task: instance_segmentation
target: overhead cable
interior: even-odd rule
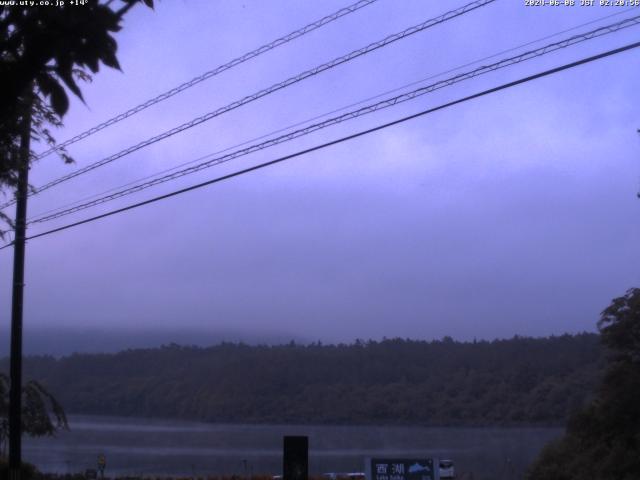
[[[44,215],[29,221],[29,224],[46,222],[104,203],[108,202],[146,189],[211,167],[309,134],[316,131],[371,113],[403,103],[440,89],[507,67],[529,60],[596,38],[636,25],[640,25],[640,15],[581,34],[514,56],[499,61],[431,84],[363,107],[256,144],[235,151],[209,160],[104,196],[48,215]]]
[[[395,125],[481,97],[522,84],[545,77],[614,55],[640,47],[640,41],[630,44],[557,67],[485,90],[411,115],[328,142],[263,163],[178,190],[114,210],[30,236],[27,240],[35,239],[95,221],[147,205],[191,191],[195,190],[258,170],[316,151],[370,134]],[[11,243],[0,248],[1,249],[9,247]]]
[[[222,73],[262,54],[281,46],[335,21],[342,17],[378,1],[379,0],[360,0],[352,4],[279,38],[272,41],[202,74],[146,101],[87,130],[38,155],[37,159],[43,158],[54,152],[69,146],[94,134],[110,126],[120,122],[144,110],[200,83]]]
[[[212,157],[272,136],[315,121],[328,116],[405,89],[412,86],[418,85],[475,64],[498,57],[501,55],[522,49],[540,42],[616,16],[627,13],[635,7],[615,12],[536,39],[452,68],[394,88],[343,106],[288,125],[216,151],[159,171],[155,173],[141,177],[96,193],[91,194],[63,205],[45,210],[33,216],[38,218],[50,213],[61,211],[88,201],[142,182],[202,161]]]
[[[394,34],[388,36],[380,41],[374,42],[360,49],[356,50],[273,85],[192,120],[121,151],[47,183],[34,189],[30,195],[36,194],[83,174],[105,165],[150,145],[184,131],[244,105],[342,64],[364,55],[414,34],[450,20],[496,1],[497,0],[476,0],[457,9],[453,10]],[[1,210],[15,202],[12,200],[0,206]]]

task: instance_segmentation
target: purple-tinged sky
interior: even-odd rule
[[[255,331],[323,341],[392,337],[473,339],[593,331],[599,314],[611,298],[640,283],[640,135],[640,50],[636,50],[461,105],[254,173],[68,231],[31,241],[27,252],[25,325],[29,328],[64,326]],[[31,198],[30,216],[137,179],[498,52],[624,10],[618,7],[526,7],[523,0],[502,0],[295,85]],[[269,41],[346,5],[345,0],[316,2],[184,0],[159,2],[155,11],[135,8],[118,37],[123,73],[104,69],[84,89],[87,106],[75,100],[58,138],[62,140]],[[32,169],[32,185],[39,185],[307,69],[463,4],[458,2],[381,1],[199,85],[70,148],[78,163],[68,167],[52,156],[42,160]],[[638,40],[639,26],[432,93],[419,99],[184,178],[147,191],[31,229],[35,233],[274,158],[419,111],[510,80]],[[5,323],[9,323],[11,253],[0,251],[1,294]],[[639,13],[637,9],[533,45],[538,46]]]

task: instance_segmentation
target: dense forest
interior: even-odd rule
[[[477,425],[561,424],[576,410],[584,406],[599,381],[603,358],[598,334],[582,334],[537,339],[517,337],[508,340],[457,342],[449,338],[432,342],[396,339],[362,342],[346,345],[306,345],[254,346],[226,343],[207,348],[170,345],[158,348],[129,350],[114,354],[77,354],[60,358],[43,356],[26,358],[24,378],[38,380],[52,392],[68,412],[191,419],[215,422],[240,422],[366,424]],[[8,361],[4,359],[1,366],[6,372]]]
[[[640,480],[640,288],[631,288],[622,296],[614,299],[608,308],[602,312],[598,327],[605,352],[605,365],[592,399],[586,406],[570,416],[564,436],[546,446],[527,474],[527,480],[577,480],[588,479],[611,480]]]

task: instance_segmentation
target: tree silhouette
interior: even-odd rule
[[[624,480],[640,479],[640,288],[632,288],[624,296],[614,299],[609,307],[604,310],[598,323],[602,342],[608,351],[608,365],[595,398],[588,407],[571,418],[564,437],[546,447],[537,461],[532,467],[527,478],[531,480],[566,480],[590,478]]]
[[[20,161],[19,144],[21,121],[24,111],[25,98],[34,92],[32,135],[34,140],[43,140],[52,146],[55,142],[47,126],[60,127],[62,118],[70,107],[66,88],[82,100],[82,93],[77,82],[89,78],[90,73],[98,73],[101,63],[109,67],[119,69],[117,57],[117,42],[112,35],[121,29],[120,23],[124,15],[139,2],[153,8],[153,0],[120,0],[119,9],[112,8],[113,0],[104,2],[90,1],[84,5],[71,8],[24,6],[0,6],[0,188],[15,186]],[[59,152],[65,161],[72,161],[64,150]]]
[[[22,393],[23,398],[22,405],[22,432],[34,437],[47,436],[53,436],[57,430],[68,429],[67,419],[63,409],[56,399],[39,383],[32,380],[23,386]],[[10,385],[9,378],[4,374],[0,374],[0,455],[5,456],[9,429],[8,415],[9,409],[9,390]]]

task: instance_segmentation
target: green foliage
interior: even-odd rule
[[[56,143],[47,126],[60,127],[62,118],[70,106],[65,87],[82,99],[82,93],[76,81],[89,79],[89,74],[98,72],[100,63],[113,68],[119,68],[117,57],[117,44],[112,34],[120,30],[120,23],[124,14],[136,4],[142,2],[151,8],[153,0],[121,0],[119,9],[111,9],[112,0],[105,3],[91,0],[80,8],[41,7],[23,5],[0,6],[0,77],[2,84],[0,91],[0,188],[15,186],[18,168],[22,161],[19,154],[20,135],[24,116],[32,101],[32,139],[45,141],[50,147]],[[71,160],[66,151],[62,150],[58,153],[67,162]],[[10,224],[6,215],[0,212],[0,219]]]
[[[568,424],[565,436],[553,444],[547,446],[529,472],[529,480],[573,480],[589,478],[604,480],[631,480],[640,478],[640,289],[635,288],[628,291],[624,296],[614,299],[609,307],[603,311],[598,326],[601,332],[602,343],[606,346],[608,364],[595,398],[588,407],[573,416]]]
[[[30,376],[45,383],[70,412],[179,418],[219,422],[251,422],[468,425],[562,424],[573,411],[583,406],[597,381],[601,357],[597,334],[581,334],[540,339],[520,338],[487,342],[460,343],[450,339],[430,342],[395,339],[378,342],[360,342],[350,345],[312,345],[252,346],[225,343],[209,348],[166,346],[155,349],[131,350],[115,354],[73,355],[65,358],[33,357],[26,359],[25,367]]]
[[[116,10],[110,7],[111,1],[104,3],[97,1],[88,2],[80,8],[39,8],[27,6],[21,8],[16,6],[0,7],[0,74],[5,84],[0,96],[0,110],[5,111],[14,109],[33,82],[50,101],[56,115],[62,116],[66,113],[69,103],[63,84],[78,97],[83,98],[74,74],[75,69],[97,73],[101,62],[108,67],[120,68],[116,55],[117,43],[111,34],[119,31],[123,15],[140,0],[122,0],[122,7]],[[143,0],[147,6],[153,7],[153,0]]]
[[[31,380],[24,385],[22,391],[22,431],[26,434],[34,437],[53,436],[58,429],[68,429],[67,419],[63,409],[56,399],[38,382]],[[5,374],[0,374],[0,453],[5,448],[9,433],[9,423],[8,419],[9,409],[9,394],[10,386],[9,379]]]
[[[24,462],[21,464],[20,475],[20,480],[34,480],[40,478],[42,478],[42,474],[37,470],[35,466],[29,463]],[[4,459],[0,458],[0,480],[9,479],[9,473],[8,462]]]

